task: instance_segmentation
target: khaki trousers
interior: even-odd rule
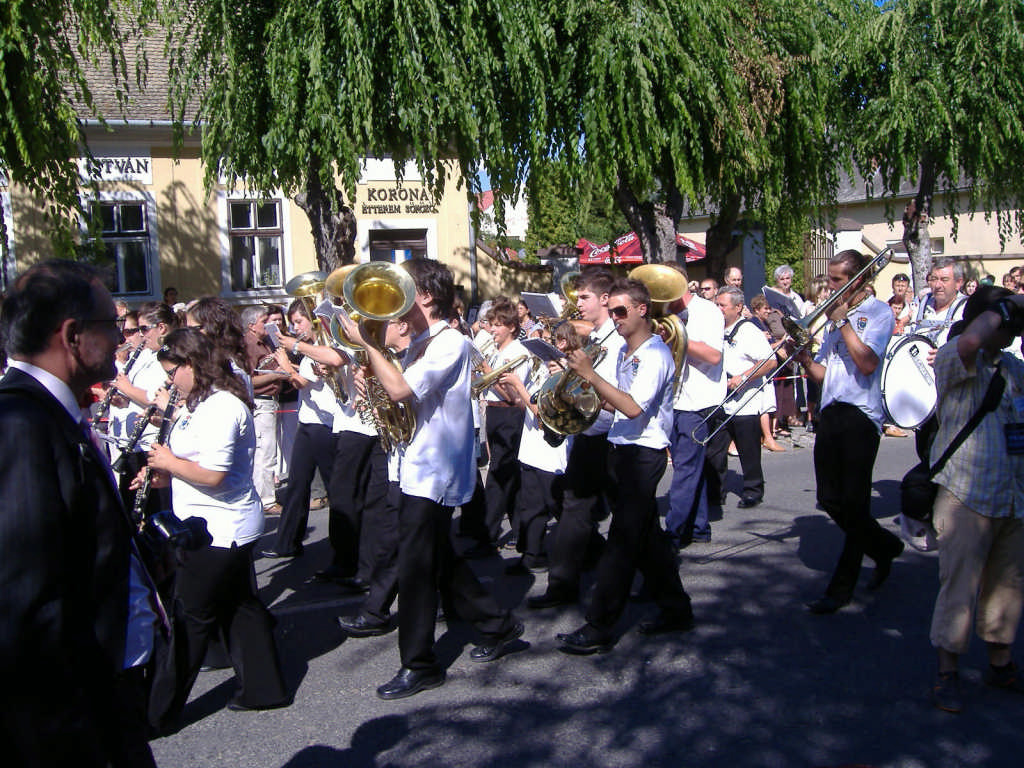
[[[1024,594],[1024,521],[1016,518],[989,518],[974,512],[946,489],[940,486],[934,509],[934,525],[938,539],[940,588],[933,614],[930,636],[932,645],[955,654],[963,654],[968,650],[972,617],[975,622],[978,636],[987,643],[1012,644],[1021,617]]]

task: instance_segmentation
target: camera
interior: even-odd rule
[[[207,529],[207,523],[205,519],[198,517],[190,517],[183,521],[170,510],[164,510],[153,515],[148,519],[147,526],[150,532],[154,532],[166,540],[171,545],[177,548],[187,550],[195,550],[212,543],[212,538]]]

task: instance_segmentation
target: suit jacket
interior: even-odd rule
[[[14,766],[106,765],[117,726],[113,693],[114,678],[123,667],[127,629],[129,576],[132,528],[104,462],[93,443],[57,400],[29,374],[11,368],[0,382],[0,682],[0,738]]]

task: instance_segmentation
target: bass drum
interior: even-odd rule
[[[883,404],[888,422],[905,429],[915,429],[927,420],[935,410],[937,395],[933,368],[928,363],[928,352],[938,348],[927,336],[912,334],[893,338],[887,349],[881,373],[881,387]]]

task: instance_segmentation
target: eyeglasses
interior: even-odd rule
[[[713,286],[703,286],[699,289],[703,292],[710,292],[715,290]]]
[[[166,376],[168,381],[173,381],[174,377],[181,366],[181,364],[178,364],[169,369],[165,369]]]
[[[614,306],[608,305],[608,312],[613,318],[624,319],[629,315],[629,307],[626,305],[618,305]]]
[[[145,334],[157,326],[139,325],[137,330],[141,333]]]
[[[141,329],[138,327],[133,327],[129,328],[125,326],[122,330],[122,334],[127,337],[141,332]]]

